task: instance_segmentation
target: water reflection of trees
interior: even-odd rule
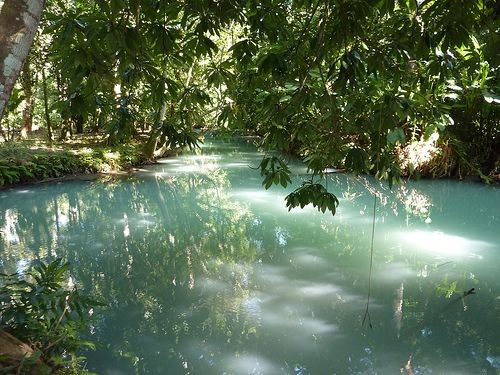
[[[494,371],[485,359],[489,355],[500,352],[497,335],[491,328],[500,325],[500,306],[498,302],[498,283],[497,279],[498,257],[494,249],[498,248],[498,229],[500,222],[498,199],[500,195],[498,189],[453,181],[432,181],[414,182],[391,189],[385,186],[374,187],[373,182],[364,177],[346,178],[331,178],[358,211],[363,212],[373,198],[373,194],[377,194],[377,232],[388,238],[376,244],[375,260],[376,268],[374,300],[385,306],[392,306],[389,298],[393,299],[393,322],[387,322],[378,328],[393,330],[398,338],[397,346],[405,348],[416,372],[431,371],[431,367],[460,372]],[[391,236],[384,228],[396,222],[400,227],[402,236]],[[428,240],[431,245],[432,255],[421,251]],[[464,295],[470,288],[475,288],[476,294]],[[360,192],[356,185],[366,187],[365,191]],[[405,233],[416,234],[405,238]],[[383,247],[393,247],[389,252]],[[454,358],[454,362],[450,364],[450,358]],[[403,222],[398,216],[404,216]],[[363,232],[355,229],[355,233]]]
[[[104,335],[108,338],[107,348],[102,349],[96,356],[129,358],[129,363],[142,373],[140,366],[144,363],[164,364],[165,368],[146,369],[150,371],[174,371],[171,360],[167,363],[158,360],[165,356],[178,357],[178,361],[172,361],[183,368],[187,363],[178,350],[184,336],[217,335],[238,332],[246,323],[237,319],[228,319],[227,310],[238,311],[238,303],[247,299],[249,286],[243,283],[244,271],[235,274],[220,271],[223,267],[254,262],[256,255],[256,244],[249,239],[249,232],[256,230],[253,216],[246,207],[231,200],[227,191],[229,182],[224,171],[216,169],[204,174],[157,177],[152,175],[130,180],[84,187],[79,183],[66,184],[52,194],[43,189],[27,191],[31,199],[18,200],[15,207],[5,211],[0,224],[3,229],[2,260],[5,270],[13,271],[26,261],[61,255],[73,264],[73,273],[82,286],[110,303],[104,319],[94,328],[97,341]],[[213,279],[230,289],[203,295],[206,281]],[[158,358],[150,362],[141,360],[152,356]],[[205,284],[198,287],[199,280]],[[152,345],[148,340],[158,341]]]

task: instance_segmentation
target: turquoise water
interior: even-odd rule
[[[0,191],[0,269],[23,272],[32,260],[61,257],[71,262],[71,275],[79,287],[109,302],[108,309],[94,311],[95,320],[87,334],[100,345],[95,352],[87,352],[88,369],[103,374],[400,374],[500,374],[500,188],[455,181],[416,181],[391,190],[364,177],[330,174],[327,188],[338,196],[341,203],[336,217],[309,208],[288,212],[282,199],[306,177],[304,168],[295,162],[293,169],[296,174],[292,188],[263,190],[257,166],[263,156],[243,141],[228,143],[211,141],[196,153],[168,159],[126,177],[106,181],[75,181]],[[367,301],[373,195],[377,195],[376,224],[369,315],[372,327],[362,323]],[[475,293],[463,298],[463,292],[475,287]]]

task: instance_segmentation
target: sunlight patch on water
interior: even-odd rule
[[[211,293],[224,292],[231,290],[229,284],[216,279],[210,278],[201,278],[203,279],[198,279],[196,288],[198,288],[205,292]]]
[[[184,161],[203,161],[201,162],[207,161],[214,162],[221,159],[221,156],[219,155],[186,155],[182,157],[183,162]]]
[[[171,158],[161,159],[156,162],[160,165],[164,165],[159,170],[158,165],[151,167],[151,172],[155,172],[154,175],[158,177],[182,173],[199,173],[201,174],[215,170],[220,168],[218,161],[221,157],[206,155],[194,155],[190,156],[184,156],[180,158]]]
[[[17,262],[16,271],[16,273],[22,276],[24,276],[26,272],[30,265],[30,262],[27,260],[21,260]]]
[[[323,297],[339,292],[340,288],[333,285],[334,284],[318,283],[310,283],[309,285],[299,288],[299,292],[306,297]]]
[[[5,211],[4,220],[4,224],[3,228],[0,228],[0,240],[3,236],[7,242],[11,244],[16,244],[20,242],[20,239],[17,232],[18,222],[18,218],[17,211],[9,209]]]
[[[254,375],[267,374],[277,374],[281,373],[279,366],[268,359],[262,356],[254,354],[244,354],[237,356],[232,356],[227,358],[222,362],[227,364],[227,370],[221,373],[226,374],[246,374],[244,375],[250,374]]]
[[[231,163],[225,163],[221,165],[221,167],[228,168],[238,168],[249,167],[249,165],[248,163],[238,162],[235,162]]]
[[[259,285],[261,290],[266,290],[268,295],[267,300],[278,299],[284,296],[292,297],[293,301],[305,298],[313,298],[326,297],[343,291],[340,286],[327,282],[320,282],[298,279],[295,271],[290,272],[288,269],[275,267],[266,266],[253,276],[255,280]],[[308,260],[314,257],[311,255],[303,257]]]
[[[268,309],[264,309],[261,314],[261,319],[263,330],[284,330],[292,336],[296,336],[302,339],[309,338],[314,335],[331,333],[338,330],[337,326],[324,320],[307,316],[303,314],[297,313],[293,306],[282,305],[278,311],[271,311]]]
[[[283,284],[288,282],[288,278],[284,274],[287,270],[283,267],[273,266],[271,265],[263,264],[255,271],[257,271],[254,276],[257,282],[261,284],[269,284],[275,288],[277,284]]]
[[[482,259],[482,255],[477,253],[493,245],[487,242],[469,239],[464,237],[446,234],[438,231],[429,232],[420,230],[412,231],[401,231],[395,235],[398,240],[403,242],[403,248],[405,247],[428,253],[437,258],[473,258]]]
[[[28,194],[32,193],[30,194],[34,193],[33,191],[25,189],[26,190],[19,190],[15,192],[18,194]]]
[[[405,278],[416,274],[416,273],[412,271],[410,267],[406,264],[401,262],[393,262],[389,263],[386,263],[378,267],[374,271],[374,278],[381,281],[387,281],[391,282],[404,280]]]
[[[249,190],[238,190],[231,193],[230,194],[234,197],[238,198],[242,198],[246,201],[253,202],[269,202],[272,197],[272,195],[270,192],[263,189],[253,189]]]
[[[245,190],[235,189],[229,192],[229,196],[244,204],[249,204],[253,210],[265,210],[266,213],[270,215],[279,215],[288,212],[283,195],[276,194],[270,191],[267,191],[263,189],[243,189]],[[294,211],[293,209],[290,213]]]
[[[293,257],[291,261],[294,265],[304,267],[310,268],[312,267],[320,269],[324,269],[330,267],[329,263],[322,257],[316,255],[310,254],[304,253],[306,254],[300,254]]]
[[[156,163],[161,164],[181,164],[181,162],[179,158],[169,158],[165,159],[160,159],[156,161]]]
[[[207,163],[209,164],[193,165],[184,165],[176,167],[172,169],[173,172],[188,173],[201,173],[214,170],[218,168],[218,166],[214,163]]]
[[[129,219],[129,224],[135,227],[146,227],[151,225],[154,224],[154,221],[146,219],[142,217],[135,217]]]

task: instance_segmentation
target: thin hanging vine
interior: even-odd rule
[[[372,224],[372,228],[370,250],[370,261],[369,266],[368,285],[368,289],[366,307],[363,318],[362,323],[363,327],[368,319],[368,322],[370,329],[373,329],[369,308],[371,296],[371,283],[372,277],[373,259],[374,247],[375,229],[376,209],[377,197],[376,192],[374,192],[373,205]],[[379,117],[379,122],[377,142],[377,152],[380,152],[380,139],[382,119],[382,102],[380,106]],[[376,163],[376,171],[378,171],[378,167],[380,156],[378,156]]]

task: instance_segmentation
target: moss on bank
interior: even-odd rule
[[[48,144],[47,142],[38,140],[31,140],[11,142],[0,144],[0,187],[26,183],[31,183],[71,175],[99,173],[106,173],[129,170],[133,167],[147,162],[141,151],[142,145],[138,143],[114,146],[108,146],[100,137],[87,137],[77,138],[70,142]]]

